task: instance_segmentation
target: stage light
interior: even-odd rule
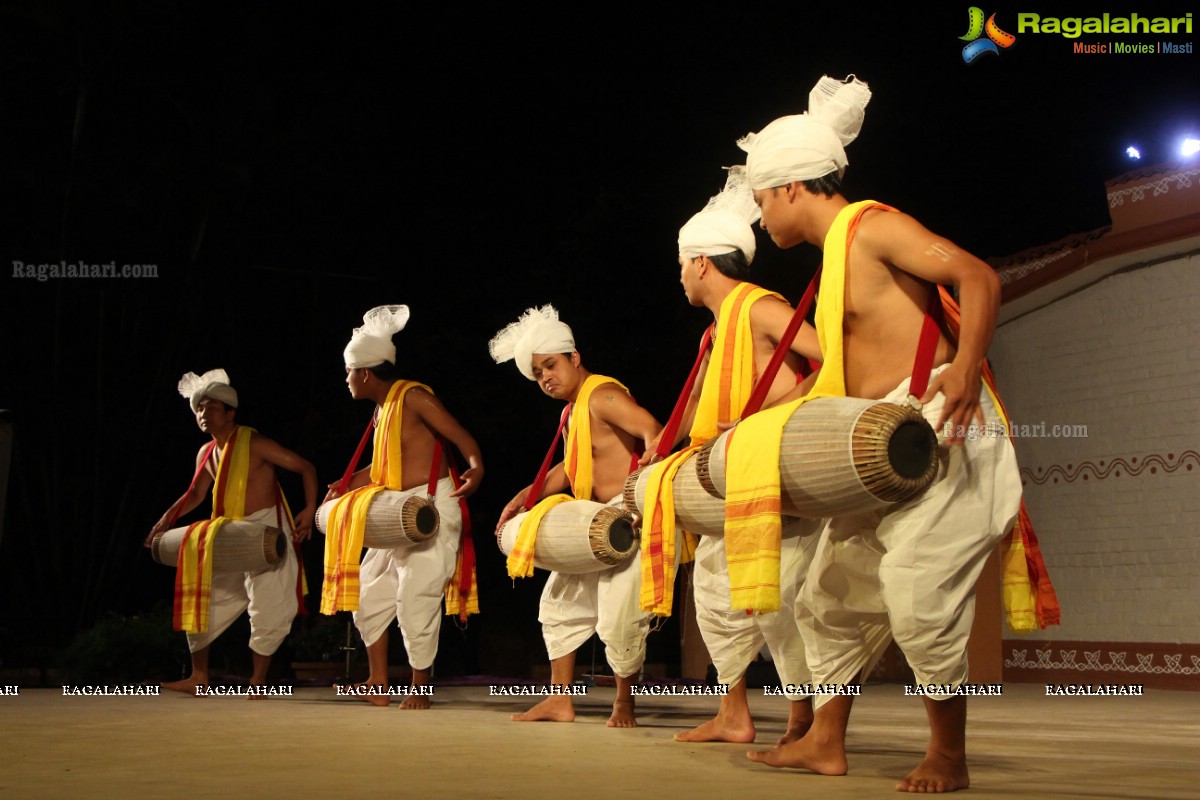
[[[1182,140],[1180,147],[1180,154],[1184,157],[1189,157],[1193,156],[1200,151],[1200,139],[1193,137],[1187,137]]]
[[[1125,151],[1128,157],[1133,160],[1140,160],[1141,156],[1140,152],[1137,148],[1133,146],[1129,146]]]

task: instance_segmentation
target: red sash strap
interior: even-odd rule
[[[762,375],[758,378],[752,393],[741,414],[742,419],[759,411],[782,364],[791,348],[792,343],[814,302],[822,269],[818,267],[804,295],[796,308],[788,325]]]
[[[939,319],[941,306],[940,296],[936,288],[930,295],[929,308],[924,317],[910,382],[909,393],[919,400],[926,393],[940,335]]]
[[[194,489],[201,475],[206,467],[217,443],[214,438],[207,446],[186,492],[185,497]],[[177,504],[174,511],[167,524],[167,528],[170,529],[181,515],[182,508],[182,504]]]
[[[373,413],[368,425],[344,474],[338,485],[338,496],[342,495],[347,492],[354,473],[360,460],[366,444],[370,439],[376,423],[376,415]]]
[[[459,496],[458,501],[461,509],[462,525],[460,540],[460,552],[462,556],[462,565],[459,588],[459,595],[461,599],[460,622],[467,622],[467,602],[471,592],[472,577],[476,569],[476,557],[473,539],[471,518],[466,498]],[[457,488],[461,485],[461,475],[452,450],[446,446],[447,465],[453,485]],[[435,468],[432,475],[437,475],[437,462],[443,447],[439,437],[435,454]],[[436,477],[431,477],[430,496],[436,493]]]
[[[714,329],[714,325],[710,325],[705,331],[702,337],[698,354],[696,360],[680,394],[667,424],[661,434],[656,454],[659,458],[663,458],[673,450],[680,425],[689,399],[692,393],[697,376],[704,357],[712,347]],[[636,461],[634,466],[636,470]]]
[[[428,482],[427,493],[431,498],[435,497],[437,492],[437,487],[440,477],[440,470],[443,453],[443,444],[441,438],[437,437],[435,440],[435,445],[431,461],[431,469]]]
[[[309,616],[304,599],[304,564],[301,543],[291,536],[291,543],[297,559],[298,565],[296,588],[296,594],[298,610],[297,616]],[[287,514],[290,527],[294,532],[295,522],[287,505],[280,484],[276,480],[275,489],[277,526],[281,531],[285,530],[283,523],[283,515]]]
[[[554,455],[557,449],[559,439],[569,417],[573,405],[568,403],[562,413],[558,427],[541,466],[526,498],[524,505],[526,511],[531,510],[538,501]]]

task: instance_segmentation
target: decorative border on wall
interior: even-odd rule
[[[1069,256],[1076,251],[1073,249],[1065,249],[1056,253],[1017,265],[997,270],[1002,286],[1010,284],[1044,268],[1053,263]]]
[[[1177,190],[1191,187],[1193,178],[1200,175],[1200,169],[1193,169],[1164,176],[1155,180],[1114,191],[1108,191],[1108,202],[1111,209],[1123,205],[1127,196],[1132,204],[1146,199],[1148,190],[1153,198],[1168,193],[1171,188],[1169,184],[1173,182]]]
[[[1070,641],[1066,642],[1003,640],[1004,679],[1016,682],[1081,683],[1109,684],[1122,681],[1160,688],[1200,690],[1200,644],[1183,644]]]
[[[1170,452],[1165,455],[1157,454],[1131,457],[1127,460],[1122,457],[1094,462],[1087,460],[1077,463],[1068,463],[1065,467],[1056,464],[1046,468],[1039,467],[1035,470],[1027,467],[1019,468],[1023,486],[1029,483],[1041,485],[1049,481],[1053,483],[1070,483],[1080,480],[1086,481],[1090,479],[1104,480],[1110,477],[1118,478],[1123,476],[1138,477],[1145,471],[1154,476],[1161,470],[1169,475],[1183,468],[1188,472],[1195,472],[1200,465],[1200,451],[1188,450],[1178,454]]]

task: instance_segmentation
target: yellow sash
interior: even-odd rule
[[[238,425],[222,448],[212,489],[212,510],[210,519],[190,525],[181,543],[177,565],[174,611],[174,628],[189,633],[196,634],[208,631],[212,578],[212,548],[215,537],[226,520],[243,518],[248,477],[250,442],[255,429]]]
[[[722,302],[718,315],[715,338],[690,434],[689,447],[666,457],[660,467],[651,472],[647,480],[641,548],[642,584],[639,607],[660,616],[669,616],[672,608],[675,566],[676,526],[672,482],[680,467],[703,444],[718,434],[717,423],[731,422],[740,415],[753,390],[756,375],[750,307],[762,297],[781,295],[745,282],[738,284]],[[688,531],[683,533],[681,562],[691,561],[694,556],[696,537]]]
[[[741,421],[727,439],[725,548],[729,566],[732,608],[764,612],[776,611],[780,608],[779,557],[781,542],[779,457],[784,425],[801,404],[817,397],[844,396],[843,325],[847,231],[859,208],[874,204],[868,201],[847,206],[837,215],[824,241],[824,258],[815,319],[823,363],[814,386],[806,396],[793,402],[761,411]]]
[[[332,614],[339,610],[357,610],[359,606],[359,569],[367,512],[371,501],[376,494],[385,489],[401,490],[403,486],[402,431],[404,399],[408,391],[418,387],[430,391],[428,386],[411,381],[397,381],[392,385],[380,410],[380,416],[374,433],[371,472],[371,483],[347,493],[336,501],[330,512],[324,559],[324,574],[320,613]]]

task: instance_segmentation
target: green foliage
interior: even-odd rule
[[[189,662],[186,643],[183,637],[172,629],[170,608],[159,608],[145,614],[128,617],[110,614],[97,622],[94,626],[77,634],[61,655],[61,665],[66,683],[81,685],[119,685],[177,679],[186,673]]]
[[[291,656],[291,660],[299,662],[344,662],[348,620],[339,616],[330,618],[322,616],[317,618],[306,618],[307,625],[304,629],[293,632],[287,641]],[[351,635],[351,646],[361,646],[356,632]]]

